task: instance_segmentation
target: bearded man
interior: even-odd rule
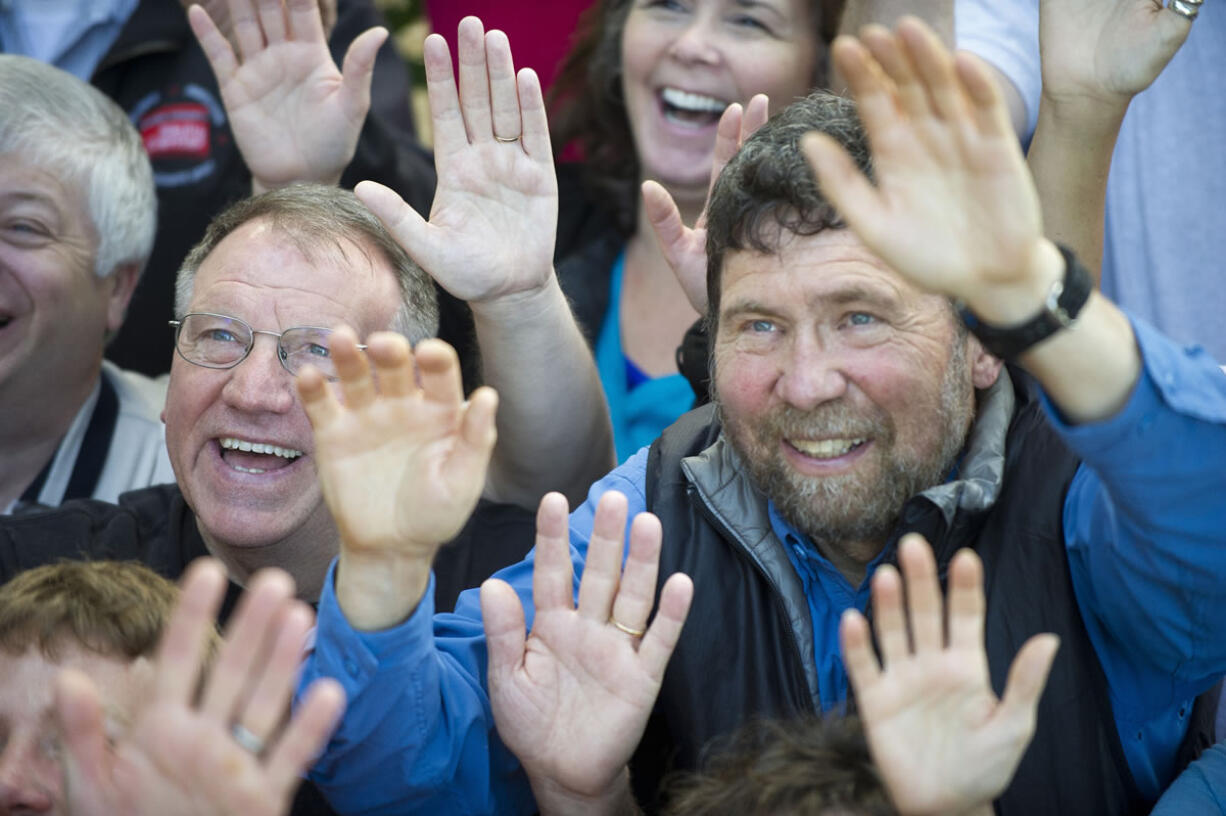
[[[634,801],[653,808],[663,772],[696,766],[706,745],[751,719],[836,711],[850,698],[837,631],[845,612],[872,605],[885,620],[902,589],[893,568],[902,534],[918,531],[932,542],[941,576],[960,547],[976,550],[984,565],[986,617],[982,630],[993,687],[1001,693],[1012,656],[1037,632],[1054,632],[1061,642],[1030,747],[995,808],[1000,814],[1141,812],[1210,733],[1211,715],[1195,702],[1226,670],[1222,471],[1226,448],[1226,379],[1203,351],[1183,349],[1119,310],[1094,289],[1076,258],[1044,237],[1037,197],[998,94],[982,64],[946,53],[930,30],[913,20],[835,44],[835,61],[860,103],[820,93],[795,103],[748,139],[713,188],[707,219],[708,286],[715,404],[684,416],[651,445],[600,481],[566,523],[554,497],[540,506],[536,555],[492,580],[433,622],[424,524],[386,536],[387,524],[331,505],[347,534],[321,600],[317,643],[304,675],[337,677],[355,703],[312,776],[344,812],[630,812]],[[636,518],[623,571],[619,547],[625,515],[646,510],[660,519]],[[684,576],[655,586],[659,574],[685,573],[694,583],[688,621],[664,670],[689,598]],[[341,408],[316,409],[303,397],[317,433]],[[939,592],[908,593],[912,608],[939,608]],[[879,643],[886,660],[908,649],[906,634]],[[370,384],[341,377],[347,393],[369,394]],[[356,498],[393,489],[373,477]],[[952,304],[965,307],[969,332]]]

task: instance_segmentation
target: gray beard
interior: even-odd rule
[[[897,431],[886,415],[863,417],[842,403],[831,403],[806,412],[785,406],[746,429],[738,424],[726,424],[727,436],[754,483],[790,525],[810,538],[820,548],[840,549],[853,542],[874,542],[883,545],[896,525],[903,505],[913,496],[946,480],[965,444],[973,417],[975,401],[962,346],[957,344],[940,391],[940,414],[932,420],[943,425],[939,448],[928,456],[904,457],[893,445]],[[870,437],[890,454],[883,458],[880,472],[869,482],[860,474],[821,478],[801,476],[775,448],[778,438],[803,434],[803,428],[821,428],[825,433],[846,438]]]

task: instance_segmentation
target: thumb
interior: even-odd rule
[[[1011,665],[1001,705],[996,717],[1005,722],[1012,721],[1020,733],[1024,734],[1027,744],[1033,732],[1037,706],[1061,642],[1057,635],[1047,633],[1034,636],[1024,644]]]
[[[691,230],[685,226],[676,203],[666,189],[655,181],[644,181],[641,189],[645,213],[652,227],[666,260],[682,287],[690,303],[699,314],[705,313],[707,304],[705,247],[696,250],[704,244],[697,229]]]
[[[342,67],[342,82],[340,100],[344,114],[350,121],[360,123],[365,117],[370,107],[370,89],[377,52],[388,37],[388,30],[382,27],[374,27],[364,32],[355,39],[347,50]]]
[[[106,790],[109,779],[106,738],[104,733],[102,709],[96,687],[86,675],[74,669],[64,669],[58,676],[55,688],[55,713],[63,739],[63,764],[71,812],[85,814],[102,807],[107,798]]]
[[[354,191],[357,198],[381,221],[401,247],[429,273],[433,265],[427,243],[427,224],[424,218],[411,207],[395,192],[382,184],[372,181],[362,181],[355,186]]]
[[[483,627],[485,632],[489,662],[489,683],[492,695],[498,682],[523,664],[526,640],[526,627],[524,610],[518,596],[508,583],[497,579],[488,579],[481,585],[480,594]]]

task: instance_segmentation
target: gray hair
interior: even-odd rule
[[[847,150],[858,167],[872,178],[872,167],[868,141],[852,100],[827,92],[816,92],[788,106],[753,134],[723,170],[713,189],[708,206],[707,237],[708,324],[713,328],[717,325],[722,267],[727,252],[749,249],[763,253],[777,252],[784,234],[812,235],[827,229],[845,227],[834,207],[824,198],[800,149],[800,137],[814,130],[830,135]]]
[[[309,259],[313,252],[328,245],[344,252],[342,241],[350,242],[364,252],[373,247],[392,265],[401,295],[401,304],[389,328],[405,336],[413,343],[435,334],[438,328],[439,308],[433,281],[393,238],[379,220],[351,192],[335,187],[306,183],[291,185],[240,201],[228,207],[211,221],[201,241],[189,252],[178,273],[175,290],[175,317],[183,318],[192,297],[196,273],[204,260],[226,236],[250,221],[265,219],[292,240],[297,248]]]
[[[151,166],[140,136],[122,109],[98,90],[62,70],[23,56],[0,55],[0,154],[14,154],[49,171],[84,194],[98,240],[94,269],[99,278],[108,276],[121,266],[131,264],[142,271],[151,254],[156,230],[157,202]]]

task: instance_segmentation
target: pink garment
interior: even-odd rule
[[[592,0],[534,0],[530,3],[511,3],[506,0],[426,0],[426,13],[430,20],[432,29],[446,37],[455,63],[456,57],[456,33],[459,20],[473,14],[481,19],[487,30],[500,29],[508,36],[517,68],[530,67],[536,70],[546,94],[572,42],[579,14],[591,4]]]

